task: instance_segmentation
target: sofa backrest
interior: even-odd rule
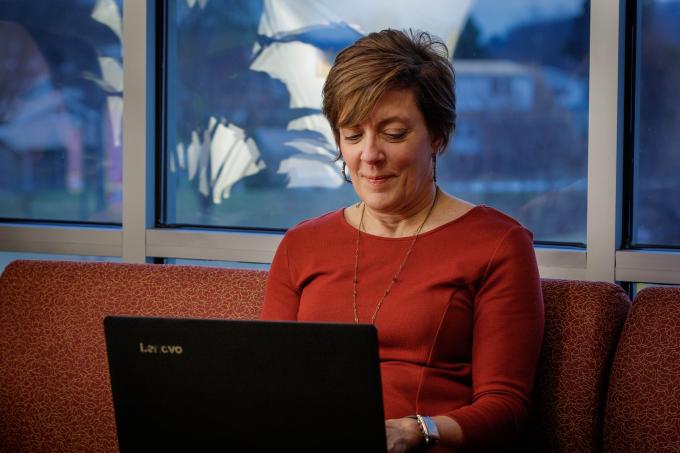
[[[0,451],[118,451],[102,323],[106,314],[175,317],[203,317],[253,319],[260,314],[267,272],[184,266],[68,262],[18,261],[9,265],[0,279]],[[617,340],[630,303],[622,289],[612,284],[574,281],[543,280],[546,320],[544,343],[538,371],[527,437],[527,450],[584,452],[599,451],[608,372]]]
[[[680,287],[650,287],[642,290],[636,296],[617,348],[610,378],[604,429],[604,452],[680,452]]]
[[[630,305],[630,300],[621,287],[610,283],[543,279],[542,284],[545,308],[545,322],[544,339],[537,372],[531,412],[523,451],[544,452],[598,452],[601,448],[601,437],[609,372],[617,342]]]
[[[106,315],[130,315],[209,318],[256,318],[261,310],[266,272],[180,266],[68,262],[18,261],[8,265],[0,279],[0,451],[27,451],[112,452],[118,450],[102,322]]]

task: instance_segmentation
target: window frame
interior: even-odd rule
[[[155,178],[161,175],[163,135],[160,126],[166,113],[159,101],[163,74],[155,71],[163,69],[158,53],[157,21],[164,14],[162,0],[123,0],[124,41],[136,45],[124,46],[123,187],[123,226],[41,225],[13,222],[0,222],[0,251],[106,256],[120,256],[123,262],[134,263],[152,262],[160,258],[236,261],[259,263],[270,263],[283,233],[200,228],[160,228],[156,226],[160,207],[161,184]],[[541,277],[547,278],[680,284],[680,252],[676,250],[642,250],[626,248],[625,239],[631,231],[624,231],[630,221],[629,198],[632,181],[623,170],[631,137],[624,128],[626,104],[630,105],[630,84],[624,82],[625,71],[618,61],[630,61],[632,50],[626,45],[633,37],[637,1],[591,0],[588,147],[588,176],[586,249],[536,244],[535,248]]]

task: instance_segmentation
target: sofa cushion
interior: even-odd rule
[[[680,452],[680,287],[650,287],[642,290],[636,296],[621,336],[614,360],[609,386],[604,429],[604,451],[675,452]]]
[[[577,452],[595,452],[601,449],[601,434],[609,371],[618,338],[631,302],[621,287],[610,283],[544,279],[542,283],[545,308],[545,322],[544,339],[537,374],[524,451]]]
[[[105,263],[18,261],[8,266],[0,279],[0,446],[2,451],[66,451],[73,452],[118,451],[102,321],[108,315],[215,318],[256,318],[261,310],[266,272],[199,267]]]

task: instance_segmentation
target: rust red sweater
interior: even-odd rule
[[[405,266],[379,311],[375,323],[378,331],[385,416],[389,419],[418,413],[431,416],[445,415],[457,420],[464,433],[466,447],[477,448],[491,444],[507,445],[520,433],[527,419],[534,374],[543,333],[543,303],[531,233],[511,218],[490,207],[478,206],[459,218],[420,235]],[[342,209],[302,223],[287,232],[278,249],[269,272],[262,318],[276,320],[354,322],[352,299],[356,229],[345,221]],[[413,238],[387,238],[361,233],[357,295],[360,322],[369,322],[378,301],[396,272]]]

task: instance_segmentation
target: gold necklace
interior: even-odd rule
[[[409,256],[422,229],[429,218],[436,204],[439,193],[439,188],[435,185],[435,192],[432,203],[425,218],[416,231],[409,247],[397,271],[391,280],[388,286],[379,300],[370,321],[371,324],[374,324],[378,312],[401,272]],[[365,208],[365,204],[362,204],[362,211],[359,226],[356,232],[355,264],[354,268],[353,291],[353,300],[354,320],[357,325],[359,321],[357,299],[358,270],[360,242],[360,232],[363,227],[363,223]]]

